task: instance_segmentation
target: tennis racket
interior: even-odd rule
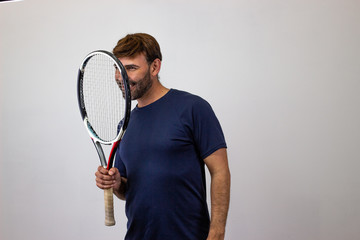
[[[130,116],[131,102],[130,91],[127,74],[123,65],[112,53],[102,50],[98,50],[88,54],[82,62],[78,72],[78,101],[82,119],[87,130],[94,144],[100,159],[101,165],[108,170],[113,166],[113,162],[116,150],[122,138],[125,133]],[[104,190],[105,212],[105,226],[111,226],[115,225],[113,202],[113,188]],[[107,161],[101,144],[112,145],[110,153]]]

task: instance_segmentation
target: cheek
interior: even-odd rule
[[[137,81],[138,79],[137,74],[131,73],[127,73],[128,77],[129,80],[133,81]]]

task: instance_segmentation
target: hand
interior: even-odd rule
[[[117,168],[112,168],[109,170],[101,166],[99,166],[95,174],[96,178],[96,185],[101,189],[108,189],[110,188],[119,189],[121,184],[121,177],[119,172]]]

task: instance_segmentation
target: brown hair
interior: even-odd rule
[[[117,44],[113,50],[114,55],[118,58],[123,57],[135,57],[137,54],[144,53],[148,64],[150,64],[157,58],[162,60],[162,56],[159,45],[155,38],[148,34],[144,33],[136,33],[134,34],[129,34],[123,38],[119,40]]]

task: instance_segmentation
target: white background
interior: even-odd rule
[[[95,186],[94,173],[99,163],[96,152],[83,126],[78,109],[76,93],[76,80],[79,64],[87,53],[96,49],[112,50],[118,39],[129,33],[146,32],[156,37],[161,46],[164,57],[160,74],[162,83],[168,87],[189,91],[208,100],[213,107],[223,127],[227,142],[232,178],[231,204],[228,220],[226,240],[360,240],[360,79],[360,0],[221,0],[129,0],[26,0],[20,2],[0,3],[0,184],[0,240],[41,239],[122,239],[125,233],[124,202],[115,201],[117,227],[105,228],[103,214],[103,193]]]

